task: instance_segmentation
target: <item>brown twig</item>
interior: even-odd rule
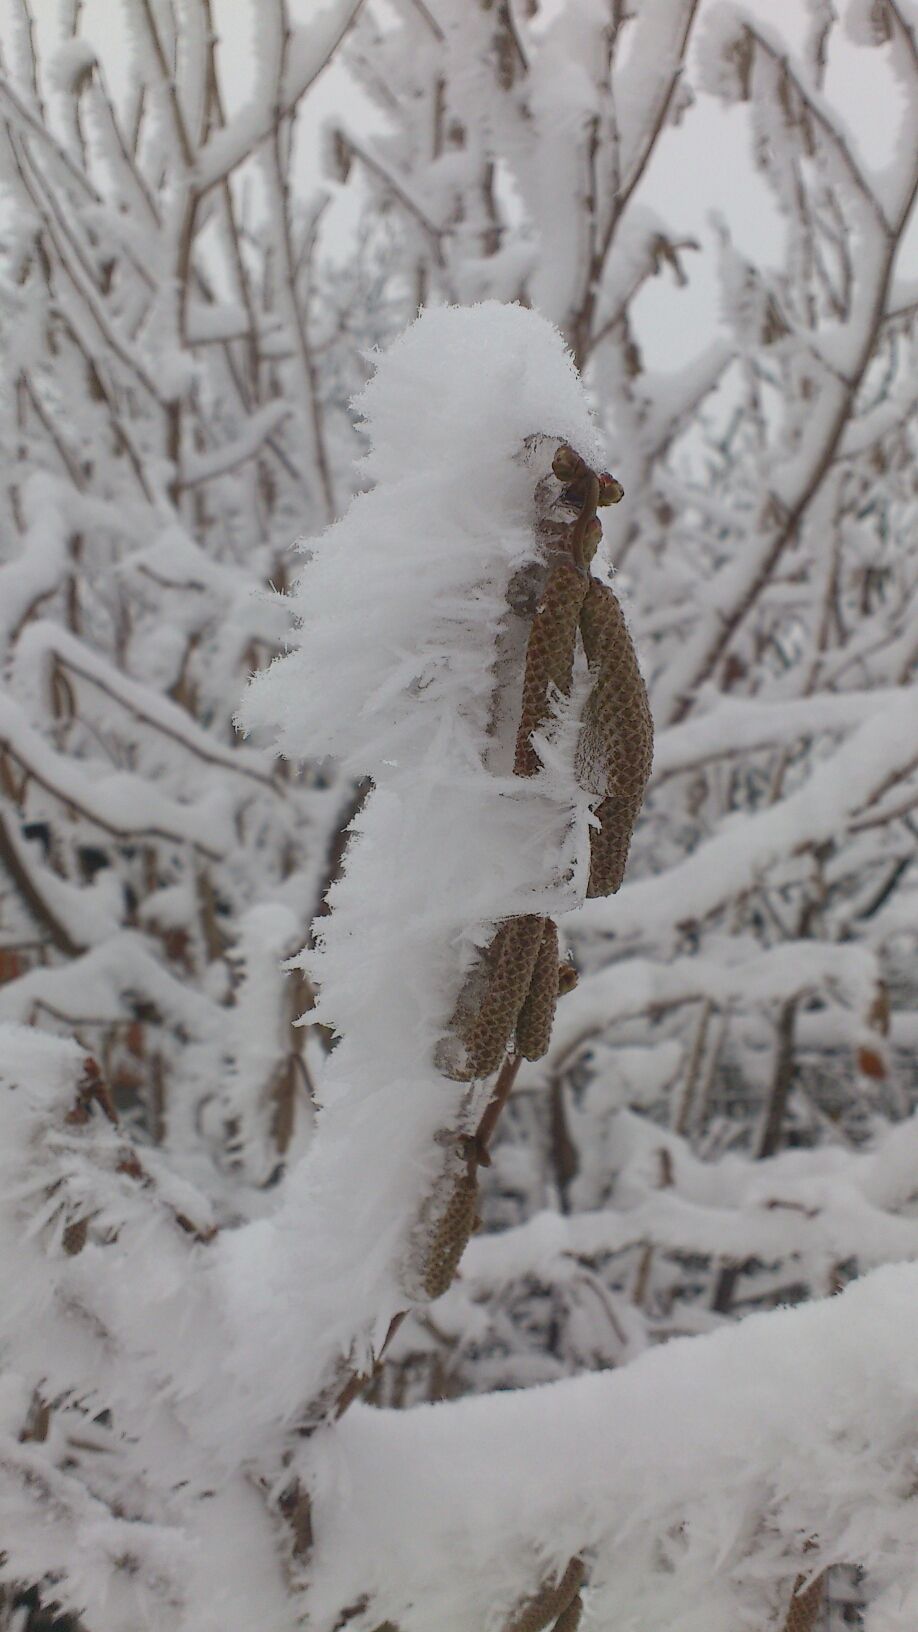
[[[489,1145],[498,1121],[511,1093],[522,1062],[521,1056],[512,1053],[507,1055],[498,1075],[494,1090],[480,1121],[474,1137],[474,1146],[478,1165],[485,1166],[490,1165]]]

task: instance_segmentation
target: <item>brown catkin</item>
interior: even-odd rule
[[[423,1274],[423,1289],[428,1298],[435,1299],[442,1295],[451,1285],[462,1254],[475,1227],[477,1216],[477,1181],[470,1172],[463,1172],[454,1181],[449,1199],[436,1227],[426,1258]]]
[[[824,1586],[824,1574],[815,1578],[803,1592],[797,1591],[805,1577],[798,1576],[784,1624],[784,1632],[811,1632],[820,1610]]]
[[[499,1067],[510,1040],[531,981],[543,933],[543,919],[536,915],[526,915],[505,921],[499,928],[465,983],[450,1024],[450,1032],[463,1046],[459,1051],[450,1046],[452,1039],[446,1039],[437,1050],[436,1061],[439,1070],[452,1080],[467,1081],[489,1075]]]
[[[577,1632],[583,1609],[583,1601],[578,1591],[557,1619],[554,1626],[553,1632]]]
[[[607,585],[591,579],[579,618],[586,657],[595,680],[584,713],[577,754],[577,777],[586,789],[604,795],[595,813],[601,826],[591,831],[591,866],[588,897],[613,894],[622,882],[633,828],[643,800],[652,765],[653,727],[646,691],[635,652],[617,597]]]
[[[524,1058],[531,1061],[542,1059],[548,1050],[559,990],[558,931],[553,919],[546,918],[530,986],[520,1011],[516,1026],[515,1050]]]
[[[544,1628],[552,1625],[565,1613],[578,1593],[584,1577],[584,1565],[579,1557],[572,1558],[557,1584],[543,1583],[536,1594],[522,1603],[513,1616],[505,1625],[504,1632],[543,1632]]]
[[[552,561],[538,610],[534,616],[526,651],[521,713],[514,765],[514,774],[526,776],[536,775],[542,766],[531,740],[533,733],[542,729],[551,718],[552,702],[555,690],[565,696],[571,693],[574,654],[578,621],[587,591],[587,578],[570,557],[562,556]]]

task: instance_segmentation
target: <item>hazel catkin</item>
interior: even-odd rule
[[[574,655],[578,621],[588,586],[587,577],[569,556],[559,556],[550,566],[540,604],[534,616],[526,651],[521,713],[513,771],[518,775],[531,776],[538,773],[541,763],[532,742],[532,736],[549,722],[555,692],[568,697],[571,691]]]
[[[556,1583],[544,1582],[535,1595],[523,1601],[511,1619],[505,1624],[504,1632],[543,1632],[544,1628],[554,1625],[578,1596],[584,1576],[583,1560],[575,1556],[570,1561],[562,1576]]]
[[[783,1632],[811,1632],[820,1610],[824,1591],[825,1578],[824,1573],[816,1577],[803,1591],[798,1591],[805,1577],[798,1576],[785,1620]]]
[[[643,801],[652,763],[653,727],[646,691],[635,652],[618,599],[608,586],[591,579],[579,618],[584,647],[594,683],[585,708],[577,753],[577,775],[582,787],[604,796],[595,812],[600,825],[591,832],[591,869],[587,896],[614,894],[622,882],[633,828]]]
[[[442,1074],[455,1081],[468,1081],[491,1074],[500,1066],[529,988],[543,933],[543,919],[536,915],[525,915],[505,921],[498,929],[465,982],[449,1026],[450,1035],[440,1042],[435,1061]]]
[[[557,927],[552,919],[546,918],[531,981],[516,1024],[515,1051],[525,1059],[534,1061],[544,1057],[548,1050],[559,990],[559,964]]]
[[[553,1632],[577,1632],[582,1615],[583,1601],[579,1592],[577,1591],[555,1622]]]
[[[431,1301],[441,1296],[451,1284],[463,1252],[476,1225],[478,1195],[476,1179],[471,1171],[461,1173],[454,1181],[449,1198],[437,1224],[425,1259],[422,1282],[424,1292]]]

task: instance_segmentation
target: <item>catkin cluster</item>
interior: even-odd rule
[[[552,507],[573,516],[571,521],[544,520],[538,531],[542,556],[510,584],[507,603],[514,614],[529,617],[513,765],[515,775],[532,778],[542,770],[535,739],[552,724],[560,700],[571,698],[580,642],[590,682],[576,749],[575,773],[582,788],[596,796],[588,895],[612,894],[622,882],[631,836],[651,770],[653,724],[636,656],[615,592],[592,576],[589,568],[602,534],[596,508],[620,500],[623,489],[610,475],[594,473],[573,449],[562,443],[551,465],[557,488]],[[535,1061],[547,1053],[557,999],[573,982],[570,965],[559,965],[557,928],[551,919],[529,914],[500,922],[466,978],[434,1060],[440,1073],[457,1082],[476,1082],[496,1072],[509,1051]],[[422,1225],[426,1240],[420,1282],[427,1297],[434,1298],[448,1288],[476,1219],[477,1187],[474,1158],[464,1173],[446,1172],[424,1209]],[[508,1632],[533,1632],[556,1620],[560,1632],[574,1632],[580,1600],[563,1601],[544,1620],[515,1622]]]
[[[487,1076],[498,1068],[511,1039],[530,986],[544,932],[544,919],[536,915],[526,915],[503,922],[479,957],[463,987],[451,1021],[449,1034],[437,1052],[437,1067],[452,1080],[467,1081]]]
[[[640,669],[617,596],[588,571],[602,532],[595,509],[621,499],[622,487],[606,473],[597,476],[572,449],[562,443],[551,467],[563,490],[558,501],[577,513],[568,525],[549,523],[541,528],[547,558],[538,577],[541,592],[531,609],[514,758],[514,774],[530,778],[542,768],[534,738],[550,724],[559,700],[571,697],[579,635],[591,682],[576,750],[575,772],[581,786],[598,797],[591,834],[590,897],[615,892],[622,882],[632,833],[650,774],[653,742],[652,720]],[[547,1050],[559,985],[556,930],[549,920],[525,916],[501,924],[466,980],[435,1059],[439,1070],[453,1080],[472,1081],[494,1073],[511,1044],[526,1059],[539,1059]]]
[[[457,1082],[481,1079],[498,1069],[509,1047],[527,1060],[538,1060],[547,1052],[557,999],[561,988],[571,989],[573,971],[570,965],[559,963],[558,929],[552,919],[533,915],[524,915],[501,924],[466,979],[451,1020],[449,1032],[437,1048],[436,1063],[442,1074]]]

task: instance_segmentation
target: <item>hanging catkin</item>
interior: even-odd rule
[[[633,828],[643,800],[652,765],[653,727],[646,691],[635,652],[617,597],[607,585],[591,578],[580,616],[580,627],[593,684],[584,712],[577,756],[577,775],[583,787],[604,796],[595,813],[601,826],[591,831],[591,866],[588,896],[613,894],[622,882]]]
[[[541,763],[530,739],[550,721],[554,694],[570,696],[578,619],[587,591],[588,579],[569,556],[560,556],[552,562],[538,609],[534,616],[526,653],[521,712],[514,765],[515,774],[525,776],[537,775]]]
[[[559,955],[557,927],[552,919],[546,918],[536,961],[528,992],[523,1003],[516,1026],[515,1052],[531,1062],[542,1058],[548,1050],[559,990]]]
[[[423,1274],[423,1291],[430,1300],[438,1298],[449,1288],[465,1248],[477,1222],[477,1182],[473,1173],[469,1171],[459,1175],[454,1182],[446,1205],[435,1229],[426,1257]]]
[[[512,1036],[531,981],[543,934],[543,919],[535,915],[526,915],[503,922],[466,980],[450,1022],[449,1036],[442,1041],[435,1060],[440,1071],[452,1080],[465,1081],[487,1076],[498,1068]]]
[[[578,1591],[558,1617],[555,1623],[553,1632],[577,1632],[582,1614],[583,1606],[583,1601]]]
[[[811,1632],[821,1607],[825,1582],[825,1573],[815,1578],[803,1591],[798,1591],[806,1577],[798,1576],[785,1620],[783,1632]]]
[[[561,1577],[556,1583],[544,1582],[535,1595],[524,1601],[504,1627],[504,1632],[542,1632],[545,1627],[553,1626],[578,1597],[580,1587],[584,1578],[584,1566],[581,1558],[573,1557]]]

